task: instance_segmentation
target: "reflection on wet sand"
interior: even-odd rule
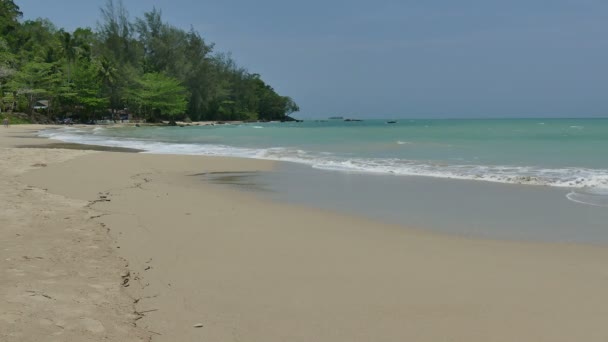
[[[240,189],[251,191],[256,191],[271,192],[272,190],[266,186],[263,185],[260,181],[256,179],[260,174],[260,172],[256,171],[235,172],[229,171],[223,171],[221,172],[210,172],[195,174],[191,176],[202,176],[204,180],[210,183],[234,186],[238,187]]]

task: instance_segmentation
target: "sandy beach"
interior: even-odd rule
[[[273,162],[248,159],[146,154],[44,147],[53,141],[37,138],[32,135],[40,126],[17,126],[0,130],[0,259],[3,275],[0,280],[0,341],[441,341],[608,341],[608,295],[608,248],[597,246],[484,240],[443,235],[332,212],[273,202],[234,188],[209,182],[206,173],[264,172],[276,166]],[[22,144],[36,147],[16,148]]]
[[[0,130],[0,260],[2,275],[0,279],[0,341],[147,341],[150,333],[132,325],[139,316],[134,312],[133,299],[120,287],[121,275],[127,268],[127,262],[119,257],[114,251],[106,228],[91,218],[100,214],[92,208],[87,201],[70,198],[48,192],[43,188],[29,186],[16,179],[29,170],[41,169],[95,152],[59,149],[20,149],[13,146],[27,144],[53,144],[49,140],[36,138],[31,133],[44,126],[16,126]]]

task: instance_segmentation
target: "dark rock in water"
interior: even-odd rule
[[[396,121],[388,121],[385,123],[390,124],[394,124],[398,122]]]
[[[135,124],[135,127],[141,127],[140,124]]]
[[[173,120],[171,120],[168,124],[168,126],[177,126],[177,123]]]
[[[280,122],[303,122],[303,120],[296,119],[287,115],[282,119],[281,118]]]

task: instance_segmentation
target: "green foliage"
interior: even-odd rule
[[[229,54],[213,53],[214,45],[207,42],[194,30],[185,31],[162,21],[162,11],[155,9],[132,21],[121,0],[107,0],[101,11],[101,19],[95,32],[89,28],[78,28],[73,32],[57,29],[53,23],[46,19],[19,21],[22,15],[17,5],[11,0],[0,0],[0,99],[0,109],[6,111],[23,110],[33,114],[35,102],[45,100],[51,104],[44,112],[50,116],[62,116],[68,113],[87,120],[127,111],[152,120],[189,118],[197,120],[282,120],[288,114],[299,109],[290,97],[281,96],[260,77],[237,65]]]
[[[76,95],[71,101],[74,107],[85,116],[90,119],[94,118],[96,113],[100,113],[105,109],[109,107],[110,102],[110,98],[104,91],[104,77],[105,73],[101,71],[102,69],[101,63],[92,63],[86,62],[86,56],[81,58],[85,60],[75,64],[73,79],[73,90]],[[108,78],[114,77],[111,67],[108,73]]]
[[[12,103],[11,98],[6,99],[6,85],[13,77],[17,71],[15,68],[16,58],[14,54],[10,52],[8,45],[5,40],[0,37],[0,111],[6,111],[6,102]]]
[[[186,88],[182,86],[178,80],[159,73],[147,73],[137,80],[137,86],[131,91],[130,98],[132,102],[138,108],[138,112],[145,117],[154,119],[161,115],[164,115],[172,117],[179,114],[184,114],[187,107],[187,92]]]
[[[10,38],[6,40],[11,44],[14,44],[13,35],[18,28],[19,24],[18,20],[22,17],[22,13],[19,8],[14,2],[13,0],[0,0],[0,36]]]
[[[61,92],[66,91],[60,89],[61,75],[59,69],[55,64],[42,61],[39,59],[24,64],[9,83],[8,86],[14,94],[22,96],[27,100],[27,111],[32,114],[35,102],[45,97],[52,98],[56,96]]]
[[[16,116],[11,114],[4,113],[0,113],[0,122],[6,118],[8,118],[11,125],[28,124],[32,123],[30,121],[20,116]]]

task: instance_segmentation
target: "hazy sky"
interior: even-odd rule
[[[164,20],[187,30],[191,25],[209,41],[215,42],[217,51],[232,52],[237,61],[251,71],[258,73],[281,93],[293,97],[302,107],[301,117],[324,117],[332,115],[359,117],[503,117],[511,116],[608,117],[608,0],[427,0],[375,1],[299,0],[123,0],[133,18],[155,6],[163,11]],[[27,18],[46,17],[69,30],[82,26],[95,27],[103,0],[16,0]]]

